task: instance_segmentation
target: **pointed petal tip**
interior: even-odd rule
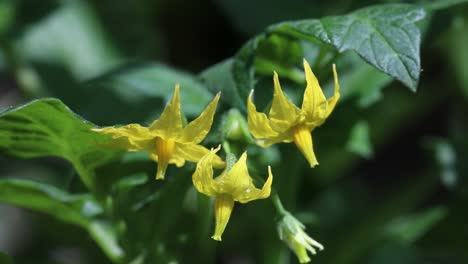
[[[310,168],[313,168],[319,165],[320,164],[316,161],[311,161],[313,162],[309,162],[310,166]]]
[[[215,151],[213,152],[216,153],[221,149],[222,145],[220,144],[215,148],[211,148],[211,151]]]
[[[219,241],[219,242],[222,241],[221,236],[215,235],[214,234],[211,238],[214,240]]]
[[[220,97],[222,93],[221,91],[218,91],[215,96],[213,100],[219,100]]]
[[[241,162],[239,161],[246,162],[247,158],[247,151],[244,151],[236,163]]]
[[[157,167],[157,171],[155,179],[158,180],[164,180],[165,178],[165,176],[168,164],[167,163],[165,164],[158,164]]]
[[[173,99],[181,100],[179,99],[180,95],[180,85],[181,84],[177,83],[176,82],[173,95]]]

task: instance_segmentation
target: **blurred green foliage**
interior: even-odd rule
[[[188,164],[180,169],[170,167],[165,182],[152,181],[156,164],[141,153],[128,153],[99,146],[105,138],[89,131],[90,127],[131,123],[147,124],[161,113],[176,83],[181,83],[182,108],[187,120],[197,116],[217,91],[223,91],[214,126],[206,143],[213,147],[226,139],[238,152],[247,147],[252,175],[263,175],[266,165],[272,165],[275,187],[285,207],[307,226],[306,232],[325,246],[325,250],[312,257],[313,263],[467,263],[468,182],[467,178],[468,88],[468,3],[455,0],[427,1],[384,1],[377,5],[371,1],[340,0],[331,2],[297,0],[281,1],[132,1],[0,0],[0,173],[0,202],[33,210],[19,211],[9,207],[0,207],[0,263],[19,263],[192,263],[293,263],[297,261],[277,235],[274,208],[268,200],[236,207],[221,244],[211,240],[213,216],[211,199],[195,193],[190,178],[195,164]],[[254,88],[259,110],[268,109],[272,95],[272,71],[278,71],[285,93],[298,104],[305,85],[301,64],[303,57],[310,62],[327,95],[332,93],[331,65],[336,63],[343,94],[335,111],[325,125],[314,131],[314,148],[321,165],[311,170],[298,152],[291,144],[280,144],[265,150],[252,146],[249,136],[231,136],[232,115],[245,115],[247,94]]]

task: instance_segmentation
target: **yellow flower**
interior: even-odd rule
[[[229,220],[231,213],[234,207],[234,202],[246,203],[254,200],[268,198],[271,191],[272,177],[271,168],[268,167],[269,176],[261,189],[257,189],[253,183],[252,179],[249,174],[246,162],[247,154],[245,151],[236,163],[230,168],[226,168],[222,174],[214,179],[212,166],[217,152],[220,148],[220,146],[216,149],[211,151],[200,160],[192,177],[193,183],[195,187],[199,192],[209,196],[214,196],[215,200],[214,204],[215,210],[216,225],[214,234],[212,237],[214,240],[221,241],[221,237]]]
[[[114,146],[132,151],[145,151],[150,154],[150,158],[154,160],[158,163],[156,179],[164,179],[165,174],[168,164],[175,164],[178,168],[184,165],[186,161],[197,162],[210,151],[199,144],[206,136],[210,130],[220,94],[219,92],[199,116],[185,127],[182,124],[179,89],[179,85],[176,85],[173,97],[164,110],[160,117],[156,120],[148,127],[144,127],[137,124],[131,124],[120,127],[106,127],[92,130],[102,133],[110,135],[116,140],[110,144]],[[220,168],[224,167],[224,162],[217,156],[213,156],[213,165]]]
[[[251,92],[247,103],[248,107],[248,121],[249,129],[255,138],[260,139],[259,145],[266,147],[276,143],[283,142],[287,143],[294,142],[312,167],[318,164],[316,157],[313,150],[311,131],[315,128],[321,125],[332,112],[340,96],[338,79],[335,65],[333,65],[334,82],[335,86],[334,90],[334,94],[331,98],[326,99],[315,76],[306,60],[304,58],[304,67],[307,85],[304,93],[302,107],[301,109],[289,101],[283,93],[278,78],[278,74],[274,71],[274,92],[272,105],[268,115],[257,111],[255,106],[252,102],[253,90]]]

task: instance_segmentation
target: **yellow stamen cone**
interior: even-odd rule
[[[216,225],[214,234],[212,237],[214,240],[221,241],[221,237],[226,227],[230,217],[232,211],[234,206],[234,201],[231,195],[224,194],[220,194],[215,197],[215,204],[214,202],[215,211]]]
[[[312,138],[310,130],[307,127],[303,126],[297,126],[292,129],[292,134],[293,140],[296,145],[301,152],[310,164],[310,167],[314,167],[319,164],[318,163],[313,148]]]
[[[164,179],[167,168],[170,160],[174,152],[175,146],[175,141],[170,139],[169,140],[165,140],[157,136],[156,141],[156,151],[158,158],[158,165],[157,170],[156,179]]]

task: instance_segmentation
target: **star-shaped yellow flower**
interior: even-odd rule
[[[255,138],[260,139],[259,145],[266,147],[276,143],[283,142],[287,143],[294,142],[312,167],[319,165],[313,150],[311,131],[315,128],[321,125],[332,112],[340,96],[338,78],[335,66],[333,64],[334,85],[335,83],[334,94],[331,98],[326,99],[321,89],[318,81],[306,60],[304,58],[304,67],[307,85],[304,93],[302,107],[301,109],[289,101],[283,93],[279,81],[277,72],[274,73],[274,92],[272,105],[268,115],[256,111],[256,106],[252,103],[253,89],[251,92],[247,103],[248,107],[248,121],[249,129]]]
[[[212,168],[216,153],[220,149],[220,145],[217,149],[211,151],[200,160],[192,177],[193,183],[195,187],[199,192],[209,196],[214,196],[215,200],[214,204],[215,210],[216,225],[214,234],[212,237],[214,240],[221,241],[221,237],[225,229],[234,206],[234,202],[246,203],[254,200],[268,198],[271,191],[272,177],[271,168],[268,167],[269,176],[261,189],[257,189],[253,183],[252,179],[249,174],[246,161],[247,157],[247,152],[243,153],[240,158],[230,169],[226,168],[224,172],[213,180],[213,170]]]
[[[111,145],[131,151],[145,151],[150,154],[150,158],[154,160],[158,163],[156,179],[164,179],[165,174],[168,164],[175,164],[178,168],[184,165],[185,161],[198,162],[205,154],[210,153],[208,149],[198,144],[204,139],[210,130],[218,101],[220,97],[219,92],[200,115],[185,127],[182,124],[179,89],[179,85],[176,85],[173,97],[164,110],[160,117],[156,120],[148,127],[144,127],[137,124],[131,124],[120,127],[106,127],[92,130],[102,133],[110,135],[116,140],[111,143]],[[223,168],[225,163],[217,156],[213,156],[213,166]]]

